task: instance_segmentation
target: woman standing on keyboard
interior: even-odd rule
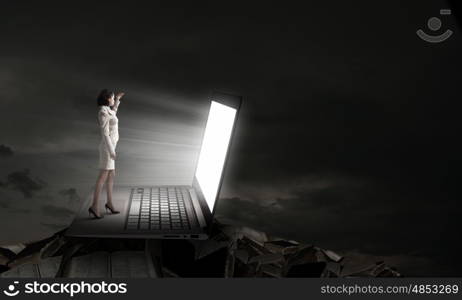
[[[98,117],[98,124],[101,134],[101,140],[99,146],[99,167],[100,171],[96,183],[92,205],[88,209],[90,216],[91,214],[98,219],[103,218],[103,216],[99,214],[98,200],[104,183],[106,182],[107,196],[107,201],[105,205],[106,210],[110,210],[113,214],[120,213],[114,207],[112,203],[112,191],[115,172],[116,147],[119,139],[118,126],[117,110],[124,93],[120,92],[115,95],[113,92],[104,89],[100,93],[97,99],[97,105],[99,106]]]

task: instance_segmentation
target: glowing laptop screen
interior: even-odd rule
[[[212,212],[215,203],[226,156],[236,115],[236,109],[211,100],[211,105],[207,121],[195,175],[209,208]]]

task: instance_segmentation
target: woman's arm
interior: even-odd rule
[[[98,115],[98,121],[100,126],[100,130],[107,150],[110,153],[111,157],[115,158],[116,154],[115,153],[115,148],[110,137],[109,121],[110,117],[108,113],[104,111],[100,111]]]
[[[120,98],[116,98],[115,100],[114,107],[113,105],[112,110],[116,113],[117,113],[118,107],[120,104]]]
[[[120,103],[120,97],[121,99],[124,95],[124,92],[120,92],[116,94],[115,98],[115,102],[113,108],[112,108],[115,113],[117,113],[118,107]]]

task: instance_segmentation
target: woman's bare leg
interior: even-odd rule
[[[99,214],[98,207],[98,202],[99,198],[103,185],[106,180],[108,176],[108,170],[100,170],[100,172],[96,182],[95,190],[94,191],[93,202],[91,206],[93,210],[97,215],[98,216],[102,216]]]
[[[112,209],[114,209],[112,201],[112,195],[114,179],[115,174],[115,170],[109,170],[108,175],[107,181],[106,181],[107,199],[107,205]]]

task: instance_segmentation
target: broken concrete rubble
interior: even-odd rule
[[[394,269],[388,266],[382,261],[359,261],[316,246],[269,235],[251,228],[227,225],[216,222],[209,240],[184,240],[172,239],[156,240],[101,238],[72,238],[64,236],[65,229],[44,240],[18,245],[0,246],[0,277],[17,277],[40,278],[55,277],[74,278],[78,277],[113,278],[129,278],[186,277],[270,277],[274,278],[293,277],[398,277],[402,275]]]

